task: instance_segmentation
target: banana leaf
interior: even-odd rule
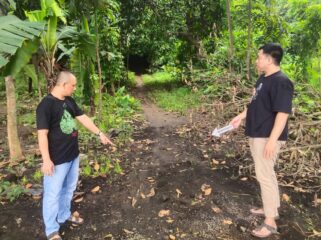
[[[31,22],[23,21],[16,17],[17,16],[9,15],[7,16],[1,16],[0,19],[0,69],[9,63],[12,56],[16,54],[16,53],[23,45],[26,40],[32,40],[40,35],[44,28],[44,23],[38,22]]]

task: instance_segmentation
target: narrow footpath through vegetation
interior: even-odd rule
[[[122,174],[113,179],[100,177],[92,179],[81,179],[77,192],[82,192],[82,200],[74,203],[74,210],[80,213],[85,219],[85,224],[79,227],[65,225],[62,229],[63,239],[76,240],[90,239],[95,240],[112,239],[135,240],[157,240],[172,239],[199,240],[228,239],[242,240],[252,239],[250,232],[252,228],[261,223],[262,219],[249,213],[250,206],[259,205],[259,191],[255,181],[241,181],[233,177],[233,170],[225,166],[225,160],[222,154],[212,149],[211,141],[207,139],[208,145],[208,153],[200,149],[200,143],[188,137],[183,133],[188,130],[191,119],[179,116],[173,113],[165,112],[154,105],[147,97],[140,76],[137,76],[137,87],[134,94],[141,102],[145,120],[137,123],[132,141],[124,150],[127,160]],[[45,239],[41,214],[41,202],[28,197],[23,197],[12,204],[0,205],[0,240]],[[301,226],[306,225],[305,218],[308,210],[295,207],[288,203],[283,203],[280,214],[279,227],[280,235],[273,236],[268,239],[292,239],[296,240],[305,239]],[[218,167],[213,167],[209,159],[215,160]],[[100,191],[91,191],[98,185]]]

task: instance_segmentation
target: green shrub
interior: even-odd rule
[[[0,181],[0,199],[8,200],[11,202],[13,201],[27,191],[21,186],[14,183],[10,183],[9,181]]]

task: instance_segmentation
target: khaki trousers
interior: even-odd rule
[[[280,206],[280,201],[279,190],[276,175],[274,168],[275,163],[277,159],[278,154],[280,150],[281,146],[285,144],[285,141],[278,141],[275,151],[276,153],[275,157],[271,160],[265,159],[263,156],[265,146],[269,138],[250,138],[249,143],[252,156],[254,160],[255,166],[255,171],[257,179],[260,185],[262,202],[265,216],[273,218],[278,217],[278,209]]]

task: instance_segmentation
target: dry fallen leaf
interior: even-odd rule
[[[134,197],[133,196],[131,204],[132,206],[133,208],[137,202],[137,199]]]
[[[74,211],[72,215],[77,218],[81,217],[80,216],[79,212],[78,211]]]
[[[170,215],[170,210],[160,210],[158,214],[159,217],[162,217]]]
[[[225,220],[224,219],[223,224],[227,225],[231,225],[233,222],[230,220]]]
[[[175,240],[177,238],[175,236],[171,234],[170,236],[169,234],[169,239],[171,240]]]
[[[19,225],[21,224],[22,220],[22,218],[15,218],[16,223]]]
[[[215,165],[218,165],[219,163],[220,162],[214,159],[212,159],[212,163]]]
[[[144,199],[147,197],[143,194],[145,193],[141,193],[141,198]]]
[[[212,207],[212,210],[216,213],[221,213],[222,211],[220,208],[216,207]]]
[[[150,191],[150,193],[145,196],[150,197],[156,196],[155,195],[155,190],[153,187]]]
[[[212,187],[211,189],[210,185],[204,184],[201,186],[201,189],[205,196],[210,195],[212,191]]]
[[[100,167],[100,165],[96,162],[94,166],[95,171],[98,171]]]
[[[110,233],[106,235],[105,234],[104,238],[109,238],[113,239],[113,235]]]
[[[123,231],[127,234],[132,234],[135,233],[126,229],[123,229]]]
[[[79,203],[79,202],[83,201],[83,197],[80,197],[74,200],[75,203]]]
[[[41,199],[41,195],[32,195],[32,197],[34,200],[38,200]]]
[[[31,183],[27,183],[25,187],[26,189],[30,189],[33,185]]]
[[[156,141],[149,140],[151,139],[146,139],[146,144],[148,144],[148,145],[155,142]]]
[[[153,177],[148,177],[147,179],[150,183],[154,183],[155,181]]]
[[[181,197],[179,196],[182,195],[182,192],[178,189],[176,189],[177,194],[177,198]]]
[[[117,151],[117,147],[113,146],[111,148],[111,152],[113,152]]]
[[[96,193],[100,190],[100,186],[98,186],[94,187],[91,191],[92,193]]]
[[[174,221],[172,218],[168,217],[169,218],[165,221],[168,223],[173,223]]]
[[[282,196],[282,201],[289,202],[290,200],[290,198],[287,194],[283,193]]]

